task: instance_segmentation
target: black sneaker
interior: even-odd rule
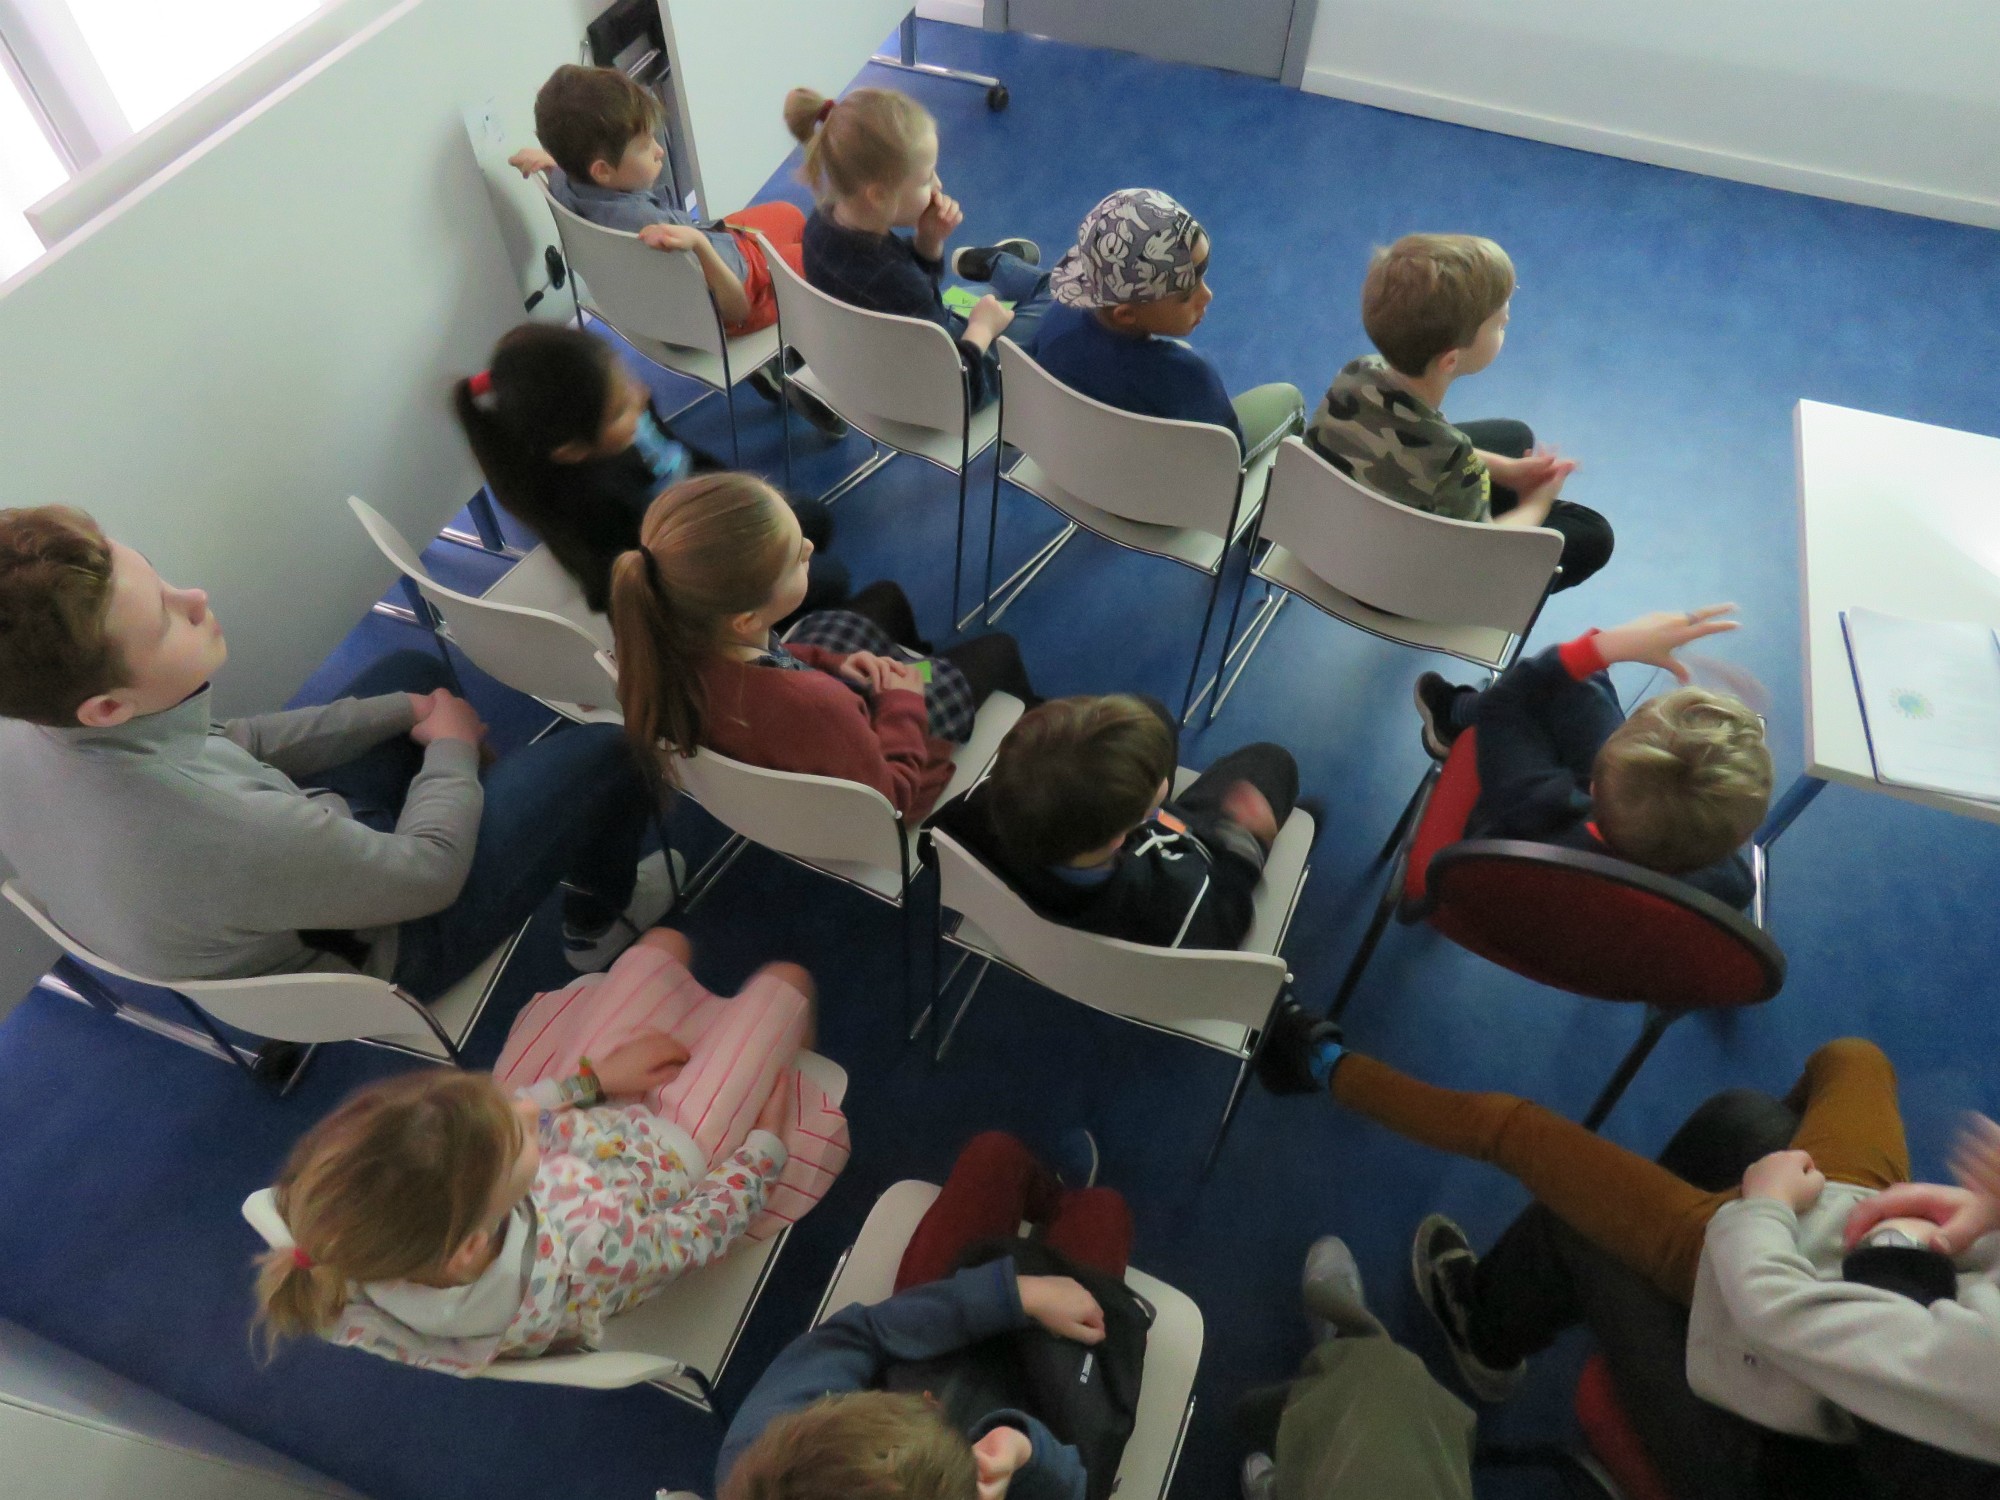
[[[781,382],[774,359],[757,368],[746,378],[745,383],[760,397],[773,405],[779,405],[783,399]]]
[[[990,246],[964,247],[953,252],[950,263],[953,274],[963,281],[984,282],[989,280],[1000,254],[1011,254],[1032,266],[1040,265],[1040,251],[1036,242],[1023,238],[1009,238]]]
[[[1454,708],[1460,696],[1477,691],[1471,687],[1449,683],[1436,672],[1426,672],[1416,680],[1413,699],[1422,721],[1422,743],[1433,759],[1444,760],[1449,754],[1451,746],[1461,731],[1454,721]]]
[[[1485,1364],[1471,1349],[1469,1333],[1473,1273],[1478,1259],[1461,1228],[1442,1214],[1432,1214],[1419,1225],[1412,1247],[1412,1269],[1418,1293],[1442,1329],[1464,1383],[1477,1398],[1488,1403],[1502,1403],[1514,1394],[1525,1374],[1525,1360],[1503,1369]]]
[[[832,440],[837,440],[848,434],[848,423],[803,387],[795,383],[790,390],[791,409],[822,434]],[[775,360],[757,368],[745,381],[757,394],[773,404],[782,404],[784,396]]]
[[[1338,1024],[1312,1016],[1293,999],[1287,998],[1276,1008],[1255,1059],[1256,1074],[1269,1092],[1279,1095],[1314,1094],[1322,1089],[1313,1079],[1308,1065],[1313,1044],[1325,1036],[1339,1042],[1343,1036]]]

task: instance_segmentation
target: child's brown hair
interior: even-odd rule
[[[257,1321],[269,1346],[286,1337],[318,1333],[332,1324],[346,1305],[348,1283],[406,1279],[436,1272],[469,1235],[484,1226],[493,1198],[521,1149],[525,1123],[489,1075],[448,1069],[427,1069],[363,1088],[310,1130],[295,1146],[275,1186],[275,1201],[296,1249],[273,1249],[261,1257],[256,1289]]]
[[[1516,286],[1512,261],[1495,241],[1467,234],[1410,234],[1374,252],[1363,287],[1362,312],[1365,331],[1392,368],[1407,377],[1421,377],[1438,356],[1473,344],[1482,324],[1506,306]]]
[[[1605,844],[1621,857],[1667,874],[1681,874],[1711,865],[1741,846],[1763,821],[1772,791],[1773,765],[1760,719],[1737,698],[1696,687],[1684,687],[1642,703],[1600,748],[1593,768],[1593,813]]]
[[[1024,866],[1059,865],[1104,846],[1141,823],[1152,808],[1161,782],[1173,776],[1176,754],[1175,735],[1158,710],[1143,699],[1128,695],[1052,699],[1025,713],[1001,744],[987,789],[994,831],[1009,855]]]
[[[898,90],[858,88],[836,101],[801,87],[788,93],[783,113],[788,130],[804,147],[800,176],[818,198],[847,198],[872,185],[894,186],[911,174],[920,144],[936,134],[935,120],[923,106]]]
[[[113,559],[109,542],[91,516],[65,506],[0,511],[0,716],[57,727],[76,727],[78,708],[89,699],[125,685],[124,663],[105,629],[113,588]]]
[[[657,133],[664,113],[658,99],[619,69],[566,64],[558,67],[538,92],[535,103],[536,136],[571,181],[590,184],[592,163],[601,159],[616,168],[634,139]]]
[[[737,1459],[721,1489],[717,1500],[974,1500],[978,1473],[968,1440],[948,1426],[934,1406],[916,1395],[868,1391],[835,1395],[773,1420]]]

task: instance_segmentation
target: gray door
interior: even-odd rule
[[[1125,50],[1168,61],[1192,63],[1274,78],[1281,77],[1295,7],[1309,20],[1314,7],[1289,0],[1006,0],[1007,28],[1079,44]]]

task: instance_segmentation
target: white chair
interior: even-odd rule
[[[1000,420],[997,401],[972,411],[967,378],[955,340],[943,328],[922,318],[891,315],[860,309],[815,289],[766,244],[784,344],[804,362],[787,376],[786,389],[799,384],[872,441],[871,457],[821,497],[831,503],[901,453],[912,455],[958,476],[958,509],[953,578],[952,616],[958,619],[968,466],[994,444]],[[788,423],[784,471],[789,485],[791,456]]]
[[[564,718],[581,723],[619,723],[615,668],[609,655],[612,644],[608,620],[589,611],[575,583],[543,546],[528,554],[482,596],[464,594],[435,581],[401,531],[366,502],[351,496],[347,503],[385,557],[418,591],[443,622],[443,633],[489,676],[534,698]]]
[[[1113,1488],[1121,1500],[1165,1500],[1193,1414],[1194,1389],[1205,1329],[1199,1307],[1184,1293],[1134,1268],[1128,1268],[1124,1279],[1128,1287],[1152,1307],[1156,1316],[1148,1334],[1134,1429],[1126,1445]],[[815,1326],[849,1305],[878,1303],[893,1295],[895,1276],[903,1254],[921,1219],[941,1190],[920,1180],[903,1180],[890,1186],[873,1207],[856,1241],[841,1257],[814,1320]]]
[[[1182,706],[1183,721],[1196,700],[1195,683],[1220,594],[1223,570],[1231,547],[1250,532],[1262,503],[1278,441],[1292,426],[1280,430],[1250,455],[1243,454],[1233,433],[1220,426],[1134,414],[1076,392],[1051,375],[1009,337],[998,345],[1003,387],[999,440],[1021,454],[1003,476],[995,466],[983,605],[988,625],[996,621],[1081,527],[1123,547],[1168,559],[1211,577],[1212,583]],[[995,589],[993,571],[1001,479],[1056,509],[1068,524]],[[1011,589],[995,608],[995,593]]]
[[[1259,524],[1260,539],[1269,545],[1250,572],[1266,584],[1266,596],[1234,648],[1235,609],[1225,639],[1225,668],[1239,650],[1243,655],[1209,712],[1212,720],[1287,600],[1295,595],[1350,625],[1390,641],[1454,656],[1496,673],[1512,660],[1530,632],[1558,574],[1563,537],[1553,529],[1507,527],[1444,518],[1389,500],[1351,479],[1296,437],[1281,443]]]
[[[693,756],[675,758],[678,786],[732,832],[731,836],[695,875],[684,893],[684,910],[692,907],[752,842],[844,882],[901,911],[907,1010],[914,995],[911,887],[923,868],[923,857],[907,824],[886,796],[873,787],[841,779],[753,766],[700,748]],[[972,786],[985,773],[1007,732],[1024,712],[1024,705],[1010,694],[994,693],[979,707],[971,738],[955,752],[953,776],[935,803],[940,807]],[[930,1012],[927,1007],[911,1022],[911,1036],[920,1031]]]
[[[676,1279],[654,1298],[606,1322],[600,1346],[575,1352],[496,1362],[478,1372],[478,1378],[606,1389],[649,1383],[713,1415],[716,1411],[713,1394],[791,1233],[789,1226],[765,1241],[744,1239],[723,1256]],[[269,1187],[253,1192],[242,1204],[243,1216],[270,1246],[287,1249],[293,1241]],[[839,1065],[817,1053],[801,1052],[797,1060],[800,1071],[818,1083],[836,1105],[844,1098],[848,1075]]]
[[[86,1003],[238,1065],[253,1076],[250,1059],[215,1026],[216,1020],[255,1036],[313,1046],[336,1041],[363,1041],[431,1061],[457,1065],[460,1049],[490,999],[526,925],[495,949],[474,971],[429,1006],[389,981],[350,970],[297,972],[238,979],[173,979],[140,974],[101,957],[67,932],[18,881],[0,882],[0,893],[64,951],[67,960],[58,960],[60,988]],[[123,1002],[92,971],[172,993],[197,1025],[185,1027]]]
[[[1291,976],[1280,952],[1307,875],[1315,825],[1311,813],[1294,808],[1269,852],[1250,930],[1237,950],[1180,949],[1141,944],[1080,931],[1043,917],[997,875],[946,832],[930,830],[940,881],[940,936],[962,951],[959,961],[938,987],[938,1007],[970,958],[981,962],[937,1047],[941,1058],[995,961],[1070,1000],[1153,1029],[1173,1033],[1237,1058],[1239,1067],[1203,1171],[1213,1164],[1242,1096],[1251,1062]],[[1174,784],[1177,794],[1195,779],[1196,772],[1180,767]],[[956,931],[944,931],[942,911],[961,915]]]
[[[742,462],[733,388],[772,359],[781,347],[776,326],[730,337],[693,251],[661,251],[645,244],[633,233],[598,226],[562,206],[538,177],[573,276],[572,286],[579,316],[588,309],[650,361],[722,394],[729,413],[733,464]],[[766,246],[774,265],[779,257]]]

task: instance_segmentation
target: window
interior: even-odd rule
[[[144,128],[320,7],[319,0],[131,0],[65,0],[67,8],[133,131]]]
[[[9,71],[0,68],[0,282],[5,280],[40,255],[43,247],[23,216],[23,210],[59,185],[68,174]]]

